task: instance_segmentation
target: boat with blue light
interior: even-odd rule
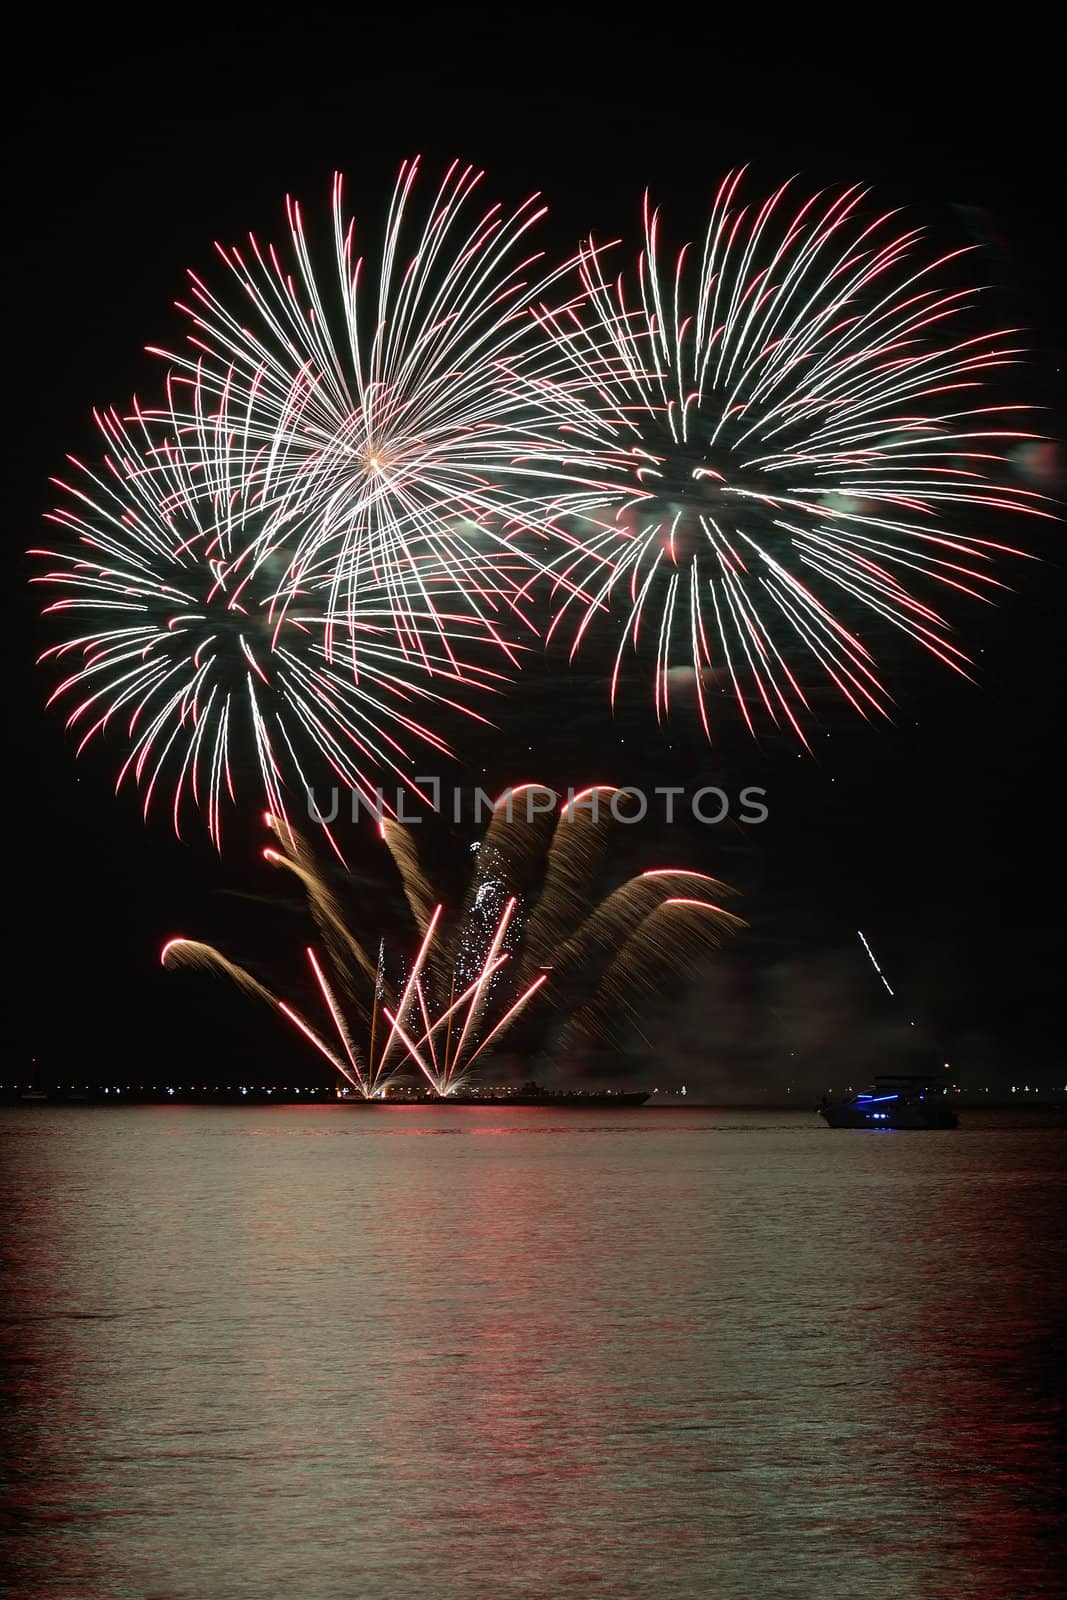
[[[870,1130],[895,1130],[952,1129],[958,1127],[958,1117],[948,1101],[945,1089],[936,1087],[930,1075],[893,1075],[877,1076],[872,1090],[838,1098],[824,1097],[818,1108],[819,1113],[832,1128],[860,1128]]]

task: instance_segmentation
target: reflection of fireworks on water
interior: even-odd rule
[[[163,964],[212,968],[278,1009],[358,1093],[367,1097],[382,1095],[400,1072],[417,1072],[438,1096],[457,1092],[542,990],[563,1013],[563,1042],[610,1036],[622,1020],[637,1020],[660,988],[743,924],[717,902],[733,891],[707,875],[682,869],[659,869],[630,880],[598,903],[593,889],[606,844],[607,802],[619,792],[605,787],[588,791],[562,810],[516,808],[515,797],[534,789],[554,800],[541,786],[529,785],[500,797],[479,848],[466,897],[457,917],[449,919],[422,871],[411,832],[387,820],[382,834],[398,871],[415,932],[415,950],[391,979],[384,938],[372,960],[304,841],[285,823],[269,819],[278,844],[264,855],[302,880],[320,943],[306,954],[328,1028],[319,1027],[209,945],[181,938],[169,941],[162,953]]]
[[[288,587],[286,550],[251,491],[254,446],[240,430],[241,416],[224,402],[209,417],[203,388],[191,386],[192,420],[181,421],[172,405],[165,413],[97,416],[105,452],[100,466],[81,466],[50,521],[63,531],[63,543],[38,553],[53,565],[37,579],[55,594],[46,613],[63,621],[64,637],[44,657],[69,669],[52,695],[73,706],[67,719],[82,747],[112,731],[123,741],[118,784],[131,777],[143,792],[146,815],[158,790],[165,790],[176,828],[187,804],[202,809],[211,837],[219,844],[224,806],[238,797],[245,760],[253,763],[261,796],[284,818],[286,790],[307,791],[315,764],[371,802],[384,772],[408,773],[410,745],[446,752],[445,740],[421,719],[470,685],[491,683],[496,676],[482,668],[460,668],[453,645],[473,630],[432,601],[442,577],[432,556],[423,561],[416,590],[405,599],[405,617],[425,630],[417,650],[402,647],[394,629],[395,593],[368,574],[349,610],[344,648],[330,647],[322,586]]]
[[[922,230],[863,214],[858,187],[789,204],[786,184],[762,204],[746,204],[737,172],[719,188],[703,244],[666,261],[659,215],[647,205],[636,282],[606,276],[604,253],[588,248],[580,268],[587,299],[542,321],[587,389],[582,444],[588,474],[605,482],[600,512],[570,524],[585,552],[560,556],[557,569],[573,586],[560,591],[556,620],[576,614],[575,648],[609,608],[617,613],[613,698],[626,650],[648,642],[657,712],[669,712],[677,667],[686,668],[706,732],[710,685],[730,687],[750,728],[755,707],[800,735],[811,704],[800,674],[812,668],[864,715],[886,711],[889,697],[864,630],[887,623],[963,674],[969,662],[936,607],[946,591],[984,600],[1000,587],[989,566],[1004,548],[973,534],[975,514],[1039,511],[1041,495],[1010,484],[1008,457],[1019,441],[1035,437],[1013,425],[1018,407],[997,405],[983,387],[989,373],[1018,359],[1015,331],[973,332],[967,323],[977,296],[943,281],[957,251],[933,260],[922,249]]]

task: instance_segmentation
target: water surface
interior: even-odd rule
[[[32,1600],[274,1600],[555,1597],[847,1600],[873,1596],[1005,1600],[1058,1593],[1054,1514],[1065,1483],[1059,1357],[1067,1278],[1065,1134],[976,1116],[956,1133],[830,1132],[809,1114],[673,1110],[560,1112],[545,1108],[41,1108],[0,1110],[4,1251],[4,1547],[12,1594]]]

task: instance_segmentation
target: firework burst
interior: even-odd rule
[[[344,649],[330,639],[323,580],[309,577],[298,592],[287,579],[287,552],[256,494],[256,455],[231,396],[209,399],[196,383],[183,389],[181,417],[172,400],[165,412],[97,415],[104,454],[95,467],[71,459],[78,476],[60,484],[64,501],[49,519],[63,534],[55,549],[31,552],[51,564],[36,580],[54,593],[45,615],[62,621],[64,638],[43,656],[65,672],[51,696],[70,705],[68,725],[78,736],[78,749],[113,729],[124,744],[118,785],[129,779],[141,786],[146,816],[156,796],[165,792],[176,830],[187,806],[199,808],[217,845],[225,807],[256,772],[256,799],[284,819],[287,791],[306,792],[316,770],[373,802],[384,773],[407,774],[411,746],[445,751],[444,739],[423,720],[431,708],[437,720],[462,687],[492,684],[497,675],[481,667],[460,665],[453,646],[473,633],[469,618],[455,617],[433,599],[443,580],[427,557],[405,603],[407,623],[423,630],[418,650],[401,647],[394,630],[396,591],[367,577],[350,604]]]
[[[220,396],[240,401],[256,492],[288,554],[278,585],[281,610],[310,583],[323,590],[328,638],[353,629],[367,583],[389,594],[399,649],[421,650],[439,598],[422,580],[427,555],[446,576],[453,609],[475,619],[511,651],[499,622],[522,617],[527,588],[538,564],[529,550],[554,536],[550,518],[568,503],[567,477],[572,453],[559,428],[568,413],[567,389],[550,375],[559,354],[529,312],[571,265],[547,271],[529,239],[547,210],[535,195],[512,211],[478,201],[482,173],[454,162],[423,209],[418,198],[419,161],[402,164],[374,264],[357,255],[355,223],[346,215],[341,176],[333,180],[332,249],[316,259],[299,203],[287,200],[288,246],[218,247],[231,278],[220,294],[191,274],[191,356],[157,351]],[[447,650],[450,628],[441,627],[441,645]]]
[[[395,823],[383,823],[382,834],[400,878],[415,932],[405,955],[391,959],[380,936],[376,960],[346,917],[308,846],[289,824],[267,817],[277,843],[263,852],[270,863],[294,874],[304,886],[320,944],[305,951],[323,1019],[318,1025],[208,944],[182,938],[169,940],[162,953],[163,965],[213,969],[277,1009],[360,1096],[379,1098],[398,1076],[416,1074],[441,1098],[460,1090],[535,998],[552,1000],[568,1047],[587,1037],[611,1038],[624,1020],[638,1022],[651,997],[744,924],[718,903],[733,891],[704,873],[661,868],[632,879],[599,903],[592,894],[611,818],[609,803],[620,791],[605,787],[589,790],[559,810],[557,797],[537,784],[501,796],[477,850],[470,884],[458,916],[450,918],[426,880],[411,834]],[[516,805],[516,797],[533,788],[557,802],[553,810]]]
[[[584,386],[585,415],[573,430],[589,478],[600,476],[600,509],[570,526],[583,547],[556,560],[563,579],[553,626],[575,617],[574,647],[610,613],[619,643],[610,687],[614,699],[627,647],[646,652],[653,665],[656,712],[666,714],[681,682],[692,686],[706,732],[712,685],[730,688],[750,729],[757,709],[803,737],[813,679],[829,682],[863,715],[885,712],[889,699],[869,636],[883,625],[900,630],[953,669],[966,674],[969,661],[938,608],[941,594],[986,599],[1000,586],[990,564],[1003,547],[973,533],[973,524],[996,511],[1040,513],[1040,496],[1010,484],[1006,458],[1019,441],[1036,437],[1013,425],[1018,408],[997,406],[984,388],[990,373],[1019,359],[1016,331],[973,332],[974,292],[953,287],[953,263],[964,251],[931,257],[919,228],[902,227],[892,214],[870,214],[860,188],[796,200],[788,183],[761,204],[745,200],[740,172],[719,187],[703,242],[668,259],[658,212],[647,203],[636,279],[606,276],[604,253],[590,243],[579,258],[583,292],[562,315],[546,310],[541,323]],[[556,369],[573,409],[578,387]]]

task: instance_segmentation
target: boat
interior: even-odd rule
[[[818,1108],[819,1113],[831,1128],[858,1128],[872,1130],[952,1129],[958,1127],[958,1117],[947,1101],[943,1088],[938,1089],[931,1074],[888,1074],[876,1076],[872,1090],[836,1098],[824,1097]]]

